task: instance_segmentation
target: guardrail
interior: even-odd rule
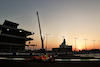
[[[36,53],[34,52],[30,53],[18,52],[12,53],[4,52],[0,52],[0,56],[5,55],[6,56],[7,55],[18,56],[19,55],[26,56],[33,55],[31,56],[38,55],[44,55],[42,54],[51,55],[66,55],[79,54],[95,54],[92,52],[86,53],[88,52],[84,53],[86,52],[82,53],[76,52],[77,53],[73,52],[64,52],[60,53],[62,52],[52,53]],[[98,53],[99,53],[99,52],[98,51]]]

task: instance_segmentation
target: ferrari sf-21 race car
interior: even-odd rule
[[[28,61],[47,61],[54,62],[55,60],[56,55],[42,55],[38,56],[33,56],[25,60]]]

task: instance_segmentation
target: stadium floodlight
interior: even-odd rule
[[[64,39],[69,37],[66,36],[58,36],[61,37]]]
[[[80,39],[75,37],[74,36],[75,42],[75,52],[76,50],[76,39]]]
[[[85,40],[85,45],[87,51],[87,47],[86,40],[87,40],[89,39],[82,39]]]
[[[47,42],[48,36],[52,36],[51,37],[53,36],[50,34],[44,34],[42,35],[46,36],[46,45],[45,49],[47,50]]]
[[[94,48],[95,51],[95,43],[94,42],[97,40],[92,40],[93,42]]]

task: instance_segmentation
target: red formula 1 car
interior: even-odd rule
[[[53,55],[42,55],[40,56],[35,56],[31,57],[28,59],[25,60],[28,61],[47,61],[54,62],[56,60],[54,58],[56,57]]]

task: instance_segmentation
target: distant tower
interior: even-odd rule
[[[65,38],[63,41],[63,44],[66,44]]]
[[[64,48],[68,47],[66,44],[66,40],[64,38],[62,45],[61,43],[60,48]]]

